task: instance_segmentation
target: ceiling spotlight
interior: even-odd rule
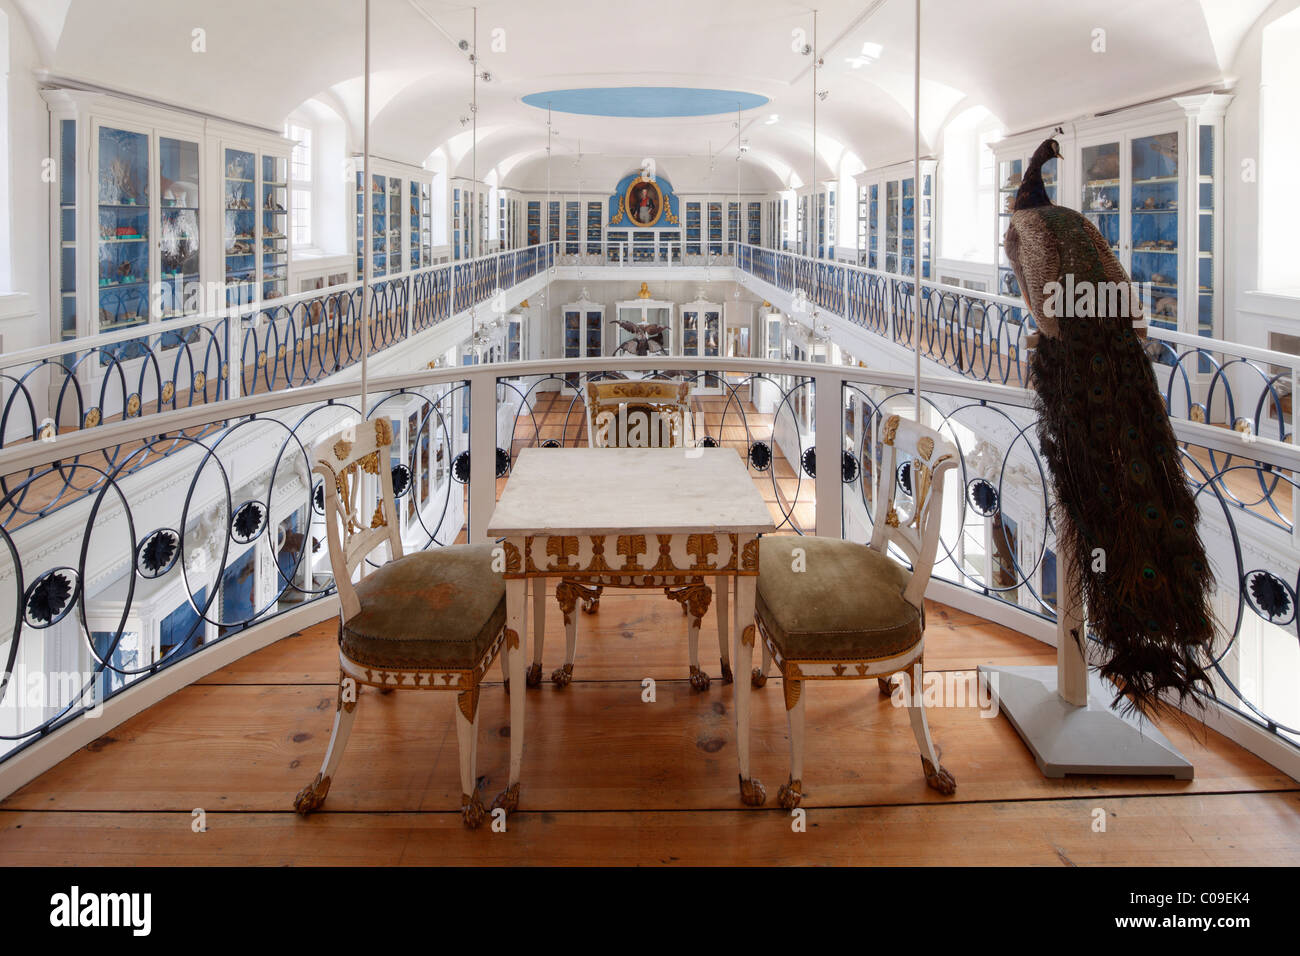
[[[806,56],[811,55],[812,51],[812,47],[810,44],[806,44],[802,47],[801,54]]]
[[[466,116],[462,116],[458,119],[461,126],[467,126],[470,122],[470,117]]]
[[[819,100],[824,101],[828,98],[829,94],[829,90],[818,91],[817,96]]]
[[[480,78],[486,83],[492,81],[492,76],[490,72],[485,71],[480,74]]]
[[[462,39],[458,44],[458,48],[462,51],[468,51],[470,47],[469,41]]]
[[[748,140],[741,140],[739,144],[739,148],[740,152],[748,152],[750,148],[750,144]]]

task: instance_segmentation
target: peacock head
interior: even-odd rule
[[[1041,143],[1033,155],[1030,162],[1031,167],[1039,167],[1054,158],[1062,158],[1059,142],[1053,137],[1049,137]]]

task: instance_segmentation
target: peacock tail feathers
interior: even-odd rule
[[[1104,651],[1099,672],[1122,689],[1115,702],[1150,714],[1166,691],[1182,702],[1198,690],[1214,694],[1208,673],[1216,630],[1209,598],[1213,578],[1196,525],[1198,511],[1179,459],[1179,448],[1141,340],[1128,321],[1077,319],[1061,322],[1057,336],[1043,336],[1030,364],[1035,381],[1040,445],[1056,490],[1058,549],[1071,555],[1079,571],[1078,589],[1088,624]]]

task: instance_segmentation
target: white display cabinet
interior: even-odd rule
[[[662,327],[662,331],[652,338],[652,351],[661,346],[664,354],[681,354],[675,349],[674,322],[675,306],[673,302],[657,300],[650,298],[639,298],[632,300],[619,301],[615,305],[617,318],[621,322],[627,322],[637,325],[654,325]],[[617,339],[611,352],[613,354],[636,336],[619,326],[616,327]],[[636,354],[629,349],[617,354]]]
[[[723,305],[699,299],[680,306],[680,327],[677,339],[680,343],[680,354],[684,357],[719,357],[722,353],[723,331]],[[721,376],[710,373],[696,380],[693,387],[696,392],[716,394],[721,392]]]
[[[865,248],[860,245],[860,257],[865,250],[866,265],[891,273],[908,276],[916,274],[917,259],[921,263],[920,275],[924,280],[934,277],[933,223],[936,161],[924,158],[920,165],[921,183],[919,193],[913,164],[909,162],[869,171],[856,177],[860,215],[865,205],[868,218],[867,225],[858,230]],[[876,266],[871,266],[871,253],[876,252]],[[873,199],[873,185],[875,217],[871,218]],[[874,248],[870,242],[873,236],[878,240]]]
[[[475,183],[465,177],[456,177],[449,180],[448,210],[450,218],[448,234],[451,246],[452,258],[456,260],[474,258],[483,254],[486,249],[489,234],[490,188],[484,183]]]
[[[371,216],[372,277],[379,278],[396,275],[432,264],[432,174],[418,167],[370,158],[371,183],[368,190],[363,189],[364,159],[355,155],[350,161],[350,176],[353,187],[353,200],[349,218],[357,276],[361,276],[365,263],[363,252],[366,213]]]
[[[563,306],[561,316],[562,356],[566,359],[601,356],[603,352],[603,336],[605,320],[605,306],[591,302],[584,294],[578,301]],[[566,388],[575,390],[580,387],[581,377],[577,374],[565,374],[564,379]]]
[[[185,286],[211,277],[208,243],[215,243],[219,218],[212,214],[214,193],[203,124],[183,114],[122,101],[106,95],[63,90],[43,90],[51,115],[51,156],[56,158],[54,187],[51,191],[51,341],[73,339],[197,312],[204,297],[184,294]]]
[[[1232,97],[1227,94],[1200,94],[1172,99],[1073,124],[1070,133],[1057,136],[1066,163],[1049,165],[1057,181],[1047,185],[1054,201],[1082,212],[1095,224],[1140,291],[1144,307],[1153,325],[1207,337],[1222,334],[1223,141],[1224,113]],[[998,292],[1017,296],[1021,295],[1001,245],[1009,218],[1006,208],[1031,153],[1051,132],[1049,128],[999,143],[994,151],[999,175]]]

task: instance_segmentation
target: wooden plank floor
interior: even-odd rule
[[[1201,864],[1300,864],[1300,785],[1213,732],[1166,721],[1161,726],[1197,767],[1194,782],[1100,776],[1045,780],[1005,717],[985,717],[974,705],[934,708],[930,721],[960,788],[952,798],[926,788],[907,718],[867,682],[814,685],[807,700],[806,833],[796,833],[771,799],[788,770],[787,734],[779,678],[753,695],[755,772],[769,786],[769,805],[754,811],[738,805],[731,688],[717,681],[716,624],[711,611],[702,634],[702,661],[715,680],[708,692],[694,693],[687,682],[683,617],[678,608],[656,593],[607,593],[596,616],[583,616],[575,683],[561,692],[548,684],[530,692],[521,806],[504,834],[461,827],[453,694],[363,693],[352,739],[324,811],[304,820],[290,810],[293,794],[315,774],[328,738],[335,698],[335,622],[314,626],[208,676],[105,734],[0,804],[0,864],[803,864]],[[953,609],[932,604],[926,661],[956,687],[980,662],[1052,663],[1053,649]],[[482,696],[478,774],[488,796],[505,784],[509,739],[506,695],[496,682]],[[559,611],[548,598],[546,672],[561,662],[563,642]],[[657,702],[641,702],[643,677],[656,680]],[[191,832],[192,811],[207,812],[208,833]],[[1106,813],[1106,833],[1093,832],[1095,809]]]

